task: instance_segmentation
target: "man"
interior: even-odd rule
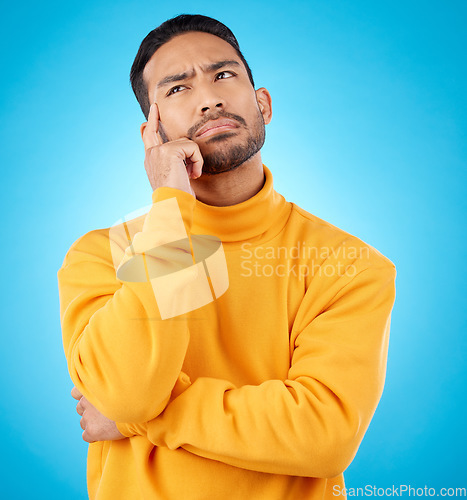
[[[273,189],[271,172],[262,164],[260,152],[265,137],[264,126],[271,121],[271,97],[265,88],[255,90],[251,72],[231,31],[219,22],[203,16],[180,16],[162,24],[143,40],[131,71],[131,83],[147,120],[141,127],[147,175],[153,189],[152,206],[148,214],[110,229],[89,232],[72,245],[58,274],[64,344],[85,442],[89,442],[88,485],[90,499],[221,499],[225,498],[280,499],[331,498],[344,489],[343,472],[353,459],[381,396],[385,374],[390,317],[394,299],[395,266],[376,250],[347,233],[289,203]]]

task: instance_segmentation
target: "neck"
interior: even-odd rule
[[[261,157],[260,152],[235,169],[224,173],[213,175],[203,175],[199,178],[190,182],[198,200],[205,204],[218,207],[235,205],[243,202],[251,198],[259,192],[264,184],[264,175]]]

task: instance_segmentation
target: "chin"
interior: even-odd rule
[[[233,132],[225,132],[223,133],[217,134],[207,139],[205,143],[208,144],[215,144],[223,141],[229,138],[236,136],[237,134]]]
[[[215,175],[232,171],[241,166],[259,152],[264,143],[265,137],[264,125],[261,127],[257,127],[253,134],[244,139],[239,138],[237,133],[233,132],[220,133],[209,138],[203,146],[199,145],[204,160],[203,169],[203,173],[207,175]],[[235,136],[238,140],[232,140]]]

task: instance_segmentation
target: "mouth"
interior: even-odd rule
[[[212,120],[208,122],[197,132],[196,137],[199,138],[203,138],[207,137],[230,130],[238,128],[238,124],[233,120],[225,118],[220,118],[216,120]]]

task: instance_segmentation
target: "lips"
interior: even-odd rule
[[[233,129],[238,128],[238,124],[233,120],[226,118],[220,118],[216,120],[210,120],[197,132],[196,137],[200,138],[202,137],[206,137],[222,132]]]

